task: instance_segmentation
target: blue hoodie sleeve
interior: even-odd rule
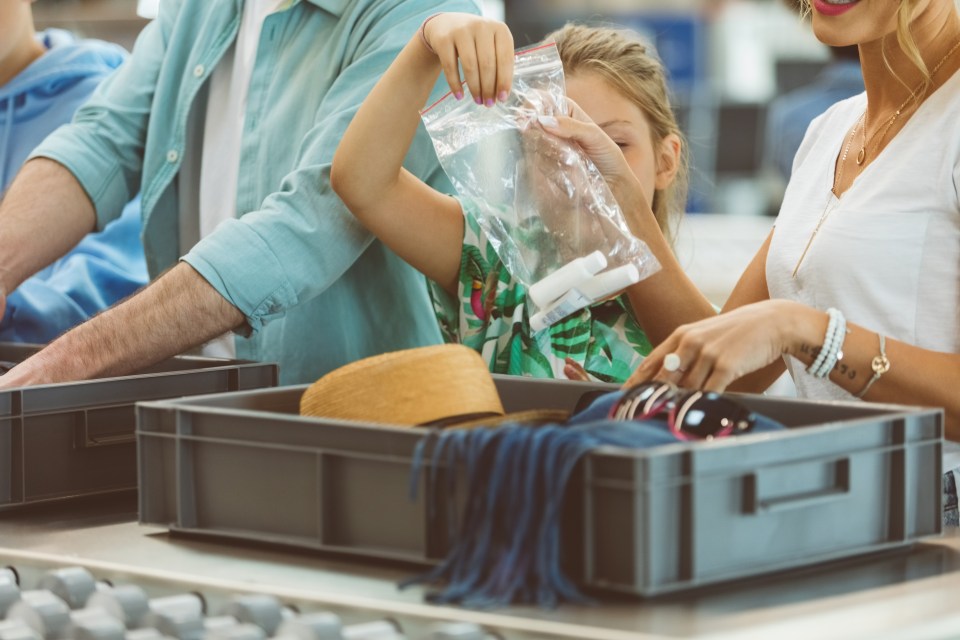
[[[71,252],[47,269],[26,281],[8,297],[0,330],[0,341],[45,343],[111,305],[133,293],[148,281],[140,235],[140,207],[138,198],[126,207],[121,217],[108,225],[104,231],[90,234]]]
[[[140,202],[136,199],[125,207],[120,218],[110,223],[102,232],[89,234],[67,255],[23,283],[8,296],[0,328],[0,341],[45,343],[132,293],[148,281],[140,232]],[[75,112],[95,91],[100,83],[124,62],[125,54],[119,47],[94,40],[77,40],[69,33],[55,30],[43,33],[49,51],[6,86],[7,92],[30,93],[11,117],[18,118],[9,143],[0,152],[12,166],[19,166],[31,148],[60,126],[69,122]]]

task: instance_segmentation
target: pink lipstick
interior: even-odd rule
[[[829,2],[826,0],[811,0],[815,10],[822,15],[830,17],[834,17],[842,15],[859,4],[859,0],[854,0],[847,2]]]

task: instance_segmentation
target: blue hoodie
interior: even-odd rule
[[[0,328],[0,341],[48,342],[63,332],[132,293],[148,281],[140,234],[140,214],[139,199],[126,206],[121,218],[108,225],[102,232],[89,234],[70,253],[25,282],[9,296]],[[93,92],[102,80],[124,61],[127,53],[118,46],[94,40],[76,40],[68,31],[48,30],[40,36],[48,51],[0,89],[0,193],[5,191],[30,152],[49,134],[72,119],[74,112]]]

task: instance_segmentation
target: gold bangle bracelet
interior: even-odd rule
[[[885,337],[878,333],[880,349],[879,355],[873,358],[871,365],[873,375],[860,392],[854,396],[857,398],[862,398],[876,381],[884,374],[889,371],[891,365],[885,351]]]

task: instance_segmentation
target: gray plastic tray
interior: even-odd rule
[[[566,498],[564,521],[565,562],[583,586],[647,596],[902,546],[940,531],[942,411],[863,404],[827,404],[741,395],[744,404],[792,427],[786,431],[711,442],[684,443],[643,450],[607,449],[590,454],[581,465]],[[305,386],[138,404],[140,521],[178,531],[425,564],[438,562],[448,547],[443,509],[429,518],[423,501],[413,502],[408,498],[408,477],[413,448],[426,431],[298,417],[299,401]],[[603,386],[496,376],[506,410],[572,407],[583,392]]]
[[[136,375],[62,384],[45,385],[0,391],[0,509],[22,506],[27,504],[104,493],[136,490],[137,484],[135,427],[136,423],[135,403],[139,400],[152,400],[277,386],[278,370],[277,365],[200,357],[178,356],[146,369]],[[0,360],[19,363],[41,348],[36,345],[0,343]]]

